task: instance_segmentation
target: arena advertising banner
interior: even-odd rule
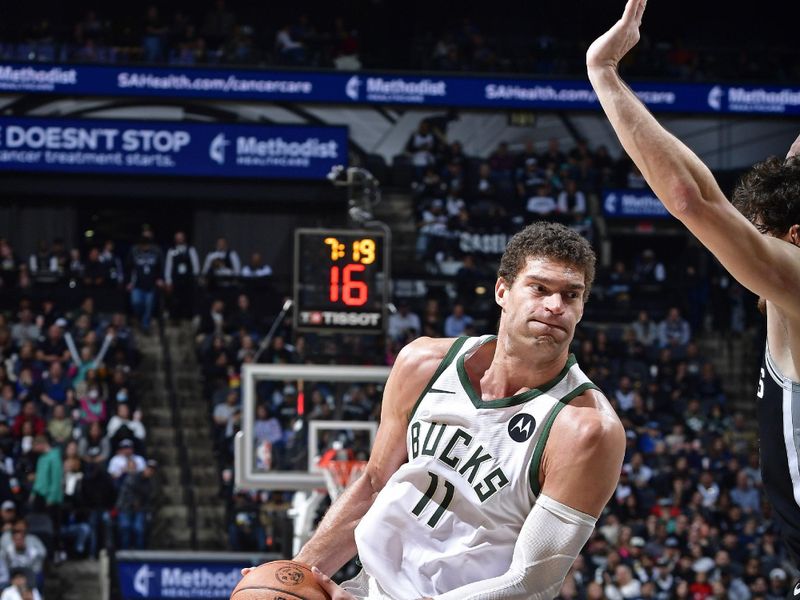
[[[0,170],[46,172],[277,179],[324,179],[334,165],[348,164],[348,132],[346,127],[272,126],[157,122],[152,121],[80,120],[0,117]]]
[[[416,76],[388,73],[329,73],[267,70],[134,67],[91,65],[55,65],[0,63],[0,93],[39,93],[93,96],[199,98],[225,100],[281,101],[345,104],[396,104],[508,109],[551,110],[600,110],[597,99],[587,80],[549,80],[430,75]],[[655,112],[770,114],[800,115],[800,87],[661,83],[633,83],[632,87],[646,105]]]
[[[245,562],[238,563],[228,562],[197,562],[122,560],[118,561],[119,587],[123,600],[180,598],[187,599],[228,599],[232,591],[241,578],[241,569],[252,565]]]
[[[671,218],[670,214],[651,190],[647,189],[604,189],[602,193],[602,203],[604,216],[611,218]]]

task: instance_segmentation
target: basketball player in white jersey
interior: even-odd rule
[[[720,261],[739,282],[760,297],[759,305],[767,316],[767,341],[756,396],[763,482],[783,539],[798,565],[800,556],[800,264],[800,136],[793,144],[785,160],[774,157],[756,165],[742,179],[733,195],[735,207],[724,196],[709,170],[694,153],[660,125],[620,77],[617,68],[620,60],[638,41],[645,0],[629,0],[620,21],[591,45],[587,53],[588,74],[600,102],[625,149],[665,207],[689,229]],[[800,597],[799,581],[790,592],[790,597]]]
[[[358,598],[408,600],[423,598],[470,600],[496,598],[549,599],[557,595],[566,573],[593,530],[596,520],[617,485],[625,447],[624,429],[606,398],[584,375],[568,351],[594,276],[595,256],[587,241],[569,228],[550,223],[535,223],[513,237],[501,261],[494,295],[502,311],[497,336],[450,339],[420,338],[402,349],[385,387],[380,426],[366,471],[332,506],[314,534],[295,559],[315,567],[317,577],[335,600]],[[356,579],[339,587],[328,578],[357,553],[364,569]]]

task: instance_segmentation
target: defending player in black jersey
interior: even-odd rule
[[[639,28],[647,0],[628,0],[622,17],[612,28],[593,43],[587,53],[588,75],[602,105],[623,146],[667,209],[687,227],[720,261],[737,280],[760,297],[767,316],[767,345],[757,392],[763,478],[767,495],[775,510],[784,540],[797,562],[800,556],[800,358],[800,179],[800,137],[793,145],[786,159],[772,158],[755,166],[742,180],[733,196],[738,212],[722,193],[709,170],[694,153],[661,126],[619,76],[617,68],[621,58],[639,41]]]

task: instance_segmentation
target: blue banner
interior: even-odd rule
[[[152,175],[280,179],[324,179],[334,165],[348,164],[348,130],[342,127],[269,126],[156,122],[152,121],[77,120],[0,117],[0,170],[47,172],[137,174]]]
[[[119,561],[118,566],[119,581],[121,594],[125,600],[138,599],[186,598],[207,599],[227,599],[241,578],[241,568],[253,566],[249,563],[213,562],[123,561]]]
[[[0,93],[40,93],[88,96],[134,96],[277,102],[318,102],[334,104],[403,104],[425,106],[449,106],[538,110],[601,110],[594,92],[586,80],[553,80],[517,78],[448,76],[411,76],[387,73],[363,73],[249,70],[245,69],[210,69],[171,67],[124,67],[105,65],[53,65],[0,63]],[[631,87],[651,110],[658,112],[774,114],[800,115],[800,87],[753,86],[667,83],[634,83]]]
[[[602,193],[602,203],[604,216],[611,218],[667,218],[671,216],[656,195],[650,189],[605,189]]]

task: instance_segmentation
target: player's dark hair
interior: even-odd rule
[[[585,284],[584,301],[588,298],[595,274],[596,256],[589,242],[575,231],[557,223],[540,221],[530,224],[511,238],[501,259],[498,273],[510,286],[526,264],[528,259],[537,257],[551,259],[564,263],[583,271]]]
[[[737,209],[763,233],[782,237],[793,224],[800,224],[800,155],[786,159],[772,157],[763,162],[757,164],[743,176],[733,193],[733,202]]]

